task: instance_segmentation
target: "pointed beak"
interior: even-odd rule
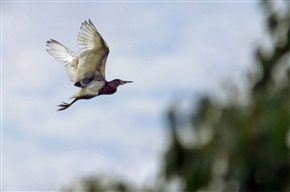
[[[133,81],[122,81],[122,84],[131,83],[133,83]]]

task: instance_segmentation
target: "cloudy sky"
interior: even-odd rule
[[[1,8],[2,16],[2,93],[2,189],[18,191],[46,190],[55,191],[85,175],[104,175],[119,176],[138,183],[151,183],[159,170],[163,152],[168,143],[166,112],[172,102],[178,100],[188,100],[206,94],[222,100],[225,94],[224,87],[226,82],[239,83],[240,87],[244,86],[244,74],[251,69],[252,52],[255,46],[263,40],[263,19],[260,5],[256,2],[157,2],[38,2],[4,1]],[[106,79],[111,80],[117,78],[134,81],[134,83],[121,86],[116,94],[109,96],[102,96],[89,100],[79,101],[67,110],[56,113],[58,103],[71,101],[69,99],[78,89],[69,81],[63,65],[59,63],[46,52],[46,40],[54,38],[77,53],[77,37],[81,23],[90,18],[109,45],[110,52],[106,68]]]

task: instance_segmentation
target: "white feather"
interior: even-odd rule
[[[48,53],[52,56],[58,61],[65,64],[66,71],[71,81],[75,82],[76,80],[76,72],[78,67],[79,57],[77,54],[70,50],[60,43],[52,39],[46,42],[48,47],[49,45],[50,49],[47,49]]]
[[[78,35],[78,46],[80,54],[79,65],[77,72],[77,80],[81,80],[94,74],[95,78],[100,80],[101,79],[105,80],[105,66],[107,57],[109,53],[109,48],[107,44],[103,38],[101,36],[91,21],[92,20],[87,20],[89,21],[84,21],[81,26],[81,31]]]
[[[103,81],[95,81],[95,80],[91,82],[87,87],[83,88],[76,93],[76,94],[69,98],[71,99],[76,98],[80,98],[84,96],[89,96],[93,97],[98,95],[100,90],[105,84],[105,82]]]

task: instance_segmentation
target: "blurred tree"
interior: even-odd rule
[[[183,185],[183,191],[258,191],[262,192],[273,191],[290,191],[290,155],[289,151],[290,143],[289,121],[290,117],[289,112],[290,105],[289,101],[290,57],[290,2],[284,2],[285,6],[285,12],[275,12],[273,6],[272,2],[264,1],[265,12],[268,16],[268,27],[273,45],[272,51],[267,53],[262,48],[258,49],[256,55],[258,64],[262,74],[259,80],[251,80],[252,85],[250,105],[244,106],[237,102],[230,102],[223,107],[207,98],[203,98],[199,103],[197,111],[193,113],[191,120],[192,135],[194,142],[185,144],[182,138],[182,128],[178,126],[178,120],[177,109],[173,108],[169,113],[169,119],[171,123],[172,143],[165,156],[165,160],[164,173],[167,179],[178,177]]]
[[[77,191],[84,192],[111,192],[116,191],[120,192],[133,191],[133,188],[131,187],[129,183],[121,181],[121,180],[115,178],[109,177],[103,177],[89,176],[84,178],[70,186],[66,187],[63,188],[63,191],[68,192],[73,192]]]
[[[265,192],[290,191],[290,138],[289,111],[290,105],[289,101],[290,57],[290,3],[285,1],[284,11],[275,12],[273,1],[263,1],[264,8],[267,18],[267,24],[272,43],[272,50],[268,51],[258,48],[256,54],[256,62],[260,69],[260,79],[250,78],[251,85],[249,104],[245,105],[235,100],[235,89],[232,90],[234,103],[230,101],[224,105],[219,104],[206,97],[200,100],[198,108],[194,108],[189,122],[189,128],[191,135],[187,132],[187,136],[193,137],[190,142],[184,142],[184,117],[178,116],[178,105],[168,112],[170,127],[171,144],[164,157],[164,165],[159,183],[152,190],[145,187],[141,190],[133,187],[130,183],[111,180],[104,182],[102,177],[91,178],[85,178],[74,186],[68,187],[64,191],[83,191],[88,192],[111,191],[147,191],[153,192],[168,191],[173,179],[180,182],[179,191],[193,192],[198,191],[222,191],[226,192],[245,191]]]

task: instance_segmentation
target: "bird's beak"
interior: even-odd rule
[[[133,83],[133,81],[122,81],[122,84],[131,83]]]

